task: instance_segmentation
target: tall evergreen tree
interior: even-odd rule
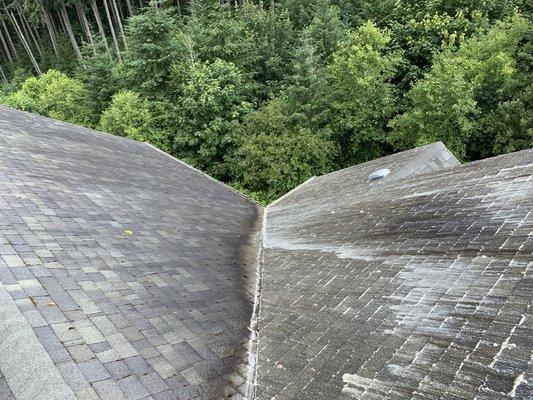
[[[145,96],[152,97],[158,97],[167,91],[170,77],[172,64],[176,61],[177,44],[175,40],[175,25],[171,10],[160,10],[153,5],[145,9],[143,13],[131,17],[127,26],[127,40],[129,44],[128,49],[123,53],[124,65],[122,69],[127,86]]]

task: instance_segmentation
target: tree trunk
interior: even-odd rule
[[[9,63],[8,54],[7,56],[6,51],[4,47],[0,47],[0,66],[2,61]]]
[[[4,53],[5,53],[6,59],[7,62],[12,63],[13,61],[13,57],[11,56],[11,52],[9,48],[8,44],[4,36],[4,33],[2,28],[0,26],[0,39]]]
[[[88,41],[91,45],[94,45],[94,43],[90,27],[84,12],[78,4],[75,5],[75,6],[79,21],[86,37]],[[94,46],[93,47],[93,51],[95,51]]]
[[[27,32],[26,26],[23,19],[20,11],[20,7],[17,7],[17,13],[20,20],[20,24],[19,26],[29,43],[30,37],[28,30]],[[15,11],[12,12],[15,14]]]
[[[53,15],[50,11],[47,11],[48,16],[56,39],[57,41],[57,31],[58,33],[57,25],[55,21],[55,19]]]
[[[127,50],[127,45],[123,28],[119,12],[117,6],[116,0],[110,0],[111,6],[111,8],[115,16],[117,23],[121,36],[124,45],[124,49]]]
[[[18,60],[18,55],[16,47],[15,47],[9,31],[5,22],[6,21],[2,21],[2,25],[5,32],[6,37],[8,44],[10,47],[15,60]]]
[[[28,22],[24,13],[22,10],[22,8],[18,7],[18,11],[21,23],[22,23],[23,29],[25,26],[26,36],[27,38],[29,32],[29,36],[35,45],[36,50],[37,48],[37,53],[39,53],[39,57],[43,57],[43,50],[42,50],[38,40],[33,31],[32,28]]]
[[[7,78],[1,66],[0,67],[0,74],[2,77],[3,82],[6,84],[8,84],[9,83]]]
[[[44,10],[43,13],[44,20],[47,27],[54,52],[57,58],[59,56],[57,42],[57,38],[53,23],[51,20],[51,16],[47,10]]]
[[[270,0],[270,4],[269,11],[273,12],[275,8],[275,0]]]
[[[39,76],[42,75],[42,72],[25,37],[15,17],[15,16],[12,12],[8,12],[9,16],[16,31],[34,67],[36,71]]]
[[[131,17],[133,15],[132,10],[132,6],[130,0],[126,0],[126,5],[128,13],[128,16]]]
[[[62,16],[61,12],[58,11],[59,21],[60,21],[61,31],[65,34],[67,34],[67,30]]]
[[[112,59],[111,54],[110,54],[106,36],[105,33],[96,2],[97,1],[91,1],[91,6],[100,34],[105,46],[106,50],[107,53],[110,59],[111,61]]]
[[[17,12],[20,20],[20,24],[24,33],[24,34],[28,41],[28,46],[32,41],[35,46],[40,57],[42,57],[42,50],[26,18],[20,6],[17,6]]]
[[[40,34],[36,24],[33,24],[31,27],[31,28],[38,43],[42,50],[43,48],[42,43],[43,45],[43,40]]]
[[[80,60],[82,59],[81,53],[74,35],[70,21],[64,2],[62,0],[61,5],[60,12],[62,17],[67,34],[71,42],[71,44],[75,52],[77,59]]]
[[[115,3],[115,8],[119,7],[118,8],[118,13],[122,22],[123,21],[126,19],[126,16],[125,16],[122,4],[121,5],[120,1],[117,3]]]
[[[111,34],[117,57],[118,61],[121,62],[121,58],[120,51],[118,44],[118,43],[113,25],[112,19],[110,14],[109,9],[107,2],[107,0],[103,0],[103,2],[110,29]]]

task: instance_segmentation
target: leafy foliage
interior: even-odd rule
[[[239,146],[231,159],[232,168],[235,172],[234,186],[243,190],[265,203],[270,202],[312,176],[322,174],[331,170],[335,146],[333,142],[323,135],[313,133],[307,128],[297,125],[292,125],[285,120],[283,107],[287,106],[281,100],[273,100],[260,110],[252,114],[246,121],[238,135]]]
[[[3,22],[0,50],[0,102],[7,105],[151,143],[264,202],[269,202],[312,176],[419,145],[441,140],[460,158],[466,161],[533,147],[532,19],[531,1],[514,0],[284,0],[248,2],[221,2],[217,0],[197,0],[189,2],[153,1],[136,4],[122,0],[109,0],[110,15],[101,2],[67,2],[64,10],[61,3],[26,0],[22,2],[7,1],[0,8],[0,18]],[[13,16],[24,29],[16,30]]]
[[[127,35],[128,49],[124,53],[124,64],[121,69],[128,88],[150,97],[158,97],[166,91],[170,74],[171,65],[175,62],[177,47],[174,34],[174,21],[170,10],[159,10],[153,5],[146,9],[142,14],[131,17],[127,28]]]
[[[343,163],[350,163],[364,161],[377,157],[382,153],[383,146],[387,141],[386,122],[395,110],[394,86],[390,82],[400,58],[398,54],[391,52],[387,52],[387,47],[390,42],[390,36],[388,32],[377,27],[370,22],[363,25],[345,41],[334,55],[334,59],[330,69],[334,81],[335,99],[333,106],[336,112],[333,121],[335,134],[341,146]]]
[[[493,132],[500,131],[499,143],[504,135],[508,140],[515,135],[519,137],[523,136],[522,126],[528,122],[513,121],[508,118],[504,128],[500,125],[506,120],[502,118],[498,124],[492,125],[497,115],[505,116],[511,108],[517,107],[517,111],[527,115],[527,94],[521,99],[513,100],[518,77],[516,57],[519,43],[527,39],[527,35],[531,33],[531,24],[522,18],[518,17],[508,22],[498,24],[485,34],[468,39],[457,52],[447,50],[438,57],[432,69],[423,79],[416,83],[407,95],[413,106],[404,114],[395,118],[390,124],[395,130],[393,137],[400,149],[441,140],[459,157],[466,160],[474,158],[476,155],[489,156],[499,152],[494,150],[496,135],[487,135],[487,130],[483,130],[483,120]],[[527,140],[520,139],[510,148],[516,149],[516,143],[527,145]]]
[[[254,33],[239,14],[235,12],[229,4],[222,4],[217,0],[200,0],[196,4],[194,13],[187,22],[185,31],[193,40],[193,48],[198,60],[205,62],[211,60],[220,59],[238,66],[243,71],[250,71],[257,59],[257,53]]]
[[[109,106],[113,94],[116,93],[120,85],[117,84],[117,80],[114,74],[114,64],[102,48],[102,43],[95,46],[87,46],[86,50],[87,54],[82,65],[77,70],[75,75],[78,80],[83,83],[86,90],[86,100],[89,104],[92,110],[91,121],[93,125],[97,124],[102,113]]]
[[[50,70],[38,78],[32,77],[26,79],[19,90],[2,99],[2,104],[15,108],[36,113],[76,124],[89,125],[89,119],[90,111],[86,103],[86,94],[82,83],[56,70]]]
[[[179,128],[175,136],[174,149],[179,156],[218,178],[227,178],[228,172],[224,163],[224,155],[232,150],[233,144],[231,138],[231,132],[237,127],[242,119],[251,109],[251,105],[248,101],[249,86],[247,81],[241,72],[233,63],[217,59],[213,62],[205,62],[192,65],[180,91],[182,95],[179,101],[178,111],[179,117]]]
[[[149,138],[151,129],[150,128],[152,117],[147,101],[140,98],[137,93],[130,91],[122,91],[113,96],[111,104],[109,108],[103,112],[100,122],[99,127],[104,131],[118,135],[128,137],[136,140],[145,141]]]

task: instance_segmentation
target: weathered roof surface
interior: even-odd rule
[[[258,205],[199,172],[144,144],[5,108],[0,110],[0,398],[34,399],[93,398],[199,399],[218,398],[243,390],[248,330],[253,298],[254,270],[262,210]]]
[[[261,285],[256,399],[474,399],[533,399],[533,317],[531,307],[533,295],[533,149],[460,166],[440,143],[374,161],[311,180],[267,209]],[[368,175],[379,168],[389,168],[391,173],[383,179],[368,181]]]
[[[275,202],[263,212],[260,206],[209,177],[147,145],[44,118],[0,107],[0,399],[207,399],[248,394],[259,399],[533,399],[533,214],[533,149],[462,166],[440,142],[315,178]],[[371,182],[368,175],[383,168],[391,173]]]

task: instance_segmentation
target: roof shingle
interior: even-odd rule
[[[420,147],[312,179],[265,208],[196,170],[147,145],[22,112],[0,107],[0,297],[0,335],[0,399],[58,398],[201,399],[250,396],[259,399],[527,399],[533,397],[533,273],[533,217],[533,149],[463,165],[440,143]],[[376,180],[367,179],[372,171],[387,167],[391,174]]]
[[[255,203],[191,168],[144,144],[5,108],[0,108],[0,282],[6,288],[65,381],[77,396],[85,396],[113,389],[129,398],[156,390],[150,382],[163,382],[174,398],[187,391],[192,398],[214,398],[244,390],[234,385],[230,379],[238,366],[246,362],[247,327],[252,305],[253,279],[261,208]],[[121,363],[125,373],[114,376],[116,363]],[[75,365],[82,373],[74,374],[65,365]]]

